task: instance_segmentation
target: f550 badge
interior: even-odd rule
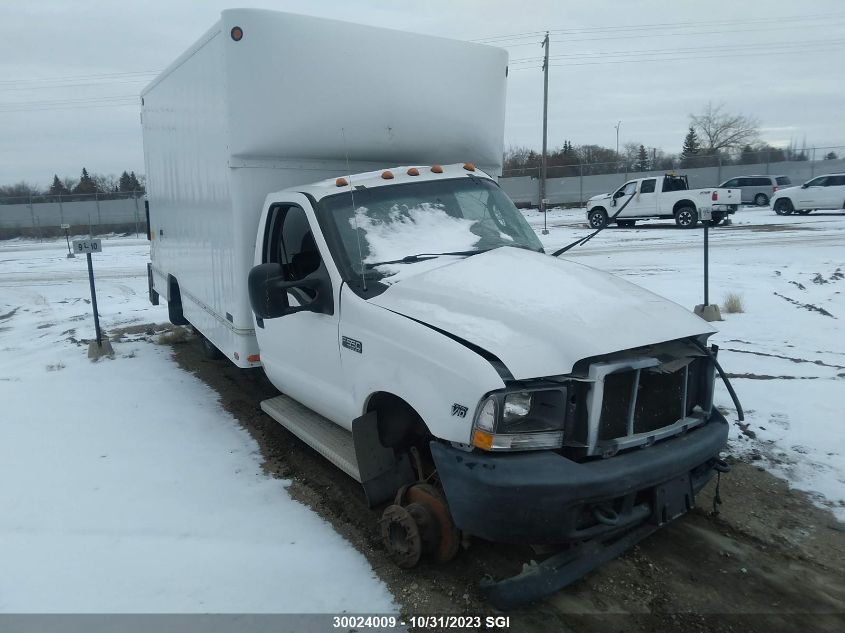
[[[460,417],[461,418],[465,418],[468,410],[469,409],[465,406],[457,403],[452,404],[452,416]]]
[[[343,335],[342,340],[342,346],[360,354],[362,353],[362,343],[359,341]]]

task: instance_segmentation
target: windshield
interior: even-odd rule
[[[352,275],[382,278],[396,275],[401,268],[414,265],[413,255],[434,255],[442,253],[458,253],[469,255],[502,246],[511,246],[541,251],[541,243],[513,202],[490,180],[478,178],[458,178],[354,190],[354,212],[351,192],[324,198],[319,204],[320,219],[334,235],[335,249]],[[405,258],[410,261],[396,262]]]

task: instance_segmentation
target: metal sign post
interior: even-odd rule
[[[92,341],[89,345],[89,358],[98,358],[103,355],[109,355],[113,353],[109,340],[103,341],[99,320],[92,260],[92,254],[101,252],[102,248],[101,239],[88,238],[73,241],[73,249],[75,253],[86,255],[89,278],[89,282],[94,319],[96,338],[96,342]]]
[[[703,224],[704,236],[703,252],[704,260],[704,293],[703,304],[695,307],[694,312],[706,321],[722,321],[718,305],[711,305],[709,302],[709,228],[712,218],[712,210],[708,208],[702,208],[699,217]]]
[[[67,258],[75,258],[75,256],[71,250],[71,246],[69,238],[69,234],[70,224],[61,224],[61,229],[63,229],[65,233],[68,251]]]

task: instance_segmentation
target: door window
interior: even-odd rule
[[[845,175],[839,175],[837,176],[830,176],[827,181],[826,186],[841,186],[845,185]]]
[[[726,188],[735,188],[741,186],[737,183],[739,183],[739,179],[735,178],[725,182],[721,187]]]
[[[826,175],[822,177],[816,178],[808,182],[807,185],[808,187],[821,186],[826,186],[828,178]]]
[[[641,182],[640,191],[641,194],[647,193],[651,193],[655,192],[656,183],[656,179],[646,179]]]
[[[281,263],[285,281],[298,281],[307,277],[319,269],[322,261],[307,215],[300,206],[275,206],[270,212],[271,216],[268,225],[268,229],[264,252],[264,263]],[[309,289],[295,289],[291,292],[299,299],[307,298],[312,299],[316,296],[316,292]]]

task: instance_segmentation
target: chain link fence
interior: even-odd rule
[[[620,156],[618,161],[580,162],[576,156],[565,157],[571,164],[547,166],[546,197],[551,205],[581,206],[592,196],[609,192],[630,179],[663,174],[667,171],[676,171],[688,175],[691,188],[714,187],[731,178],[755,175],[787,175],[796,186],[816,176],[828,173],[845,173],[845,146],[807,148],[799,150],[770,148],[764,151],[744,152],[734,159],[721,155],[696,155],[688,157],[663,157],[653,154],[646,158]],[[539,206],[540,166],[532,166],[505,170],[499,181],[503,189],[520,206]]]
[[[142,191],[86,194],[34,195],[0,197],[0,239],[8,239],[16,237],[31,237],[42,239],[65,234],[62,225],[70,225],[69,232],[75,235],[83,234],[98,235],[110,233],[134,233],[137,237],[146,233],[146,216]]]

